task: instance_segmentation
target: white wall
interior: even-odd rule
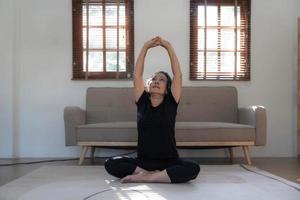
[[[1,62],[0,67],[0,156],[11,157],[13,153],[13,117],[13,81],[13,66],[12,62],[13,48],[13,39],[12,35],[14,34],[13,29],[13,5],[11,1],[7,2],[0,0],[0,25],[1,29],[0,46],[0,58]]]
[[[107,86],[120,87],[133,86],[131,81],[71,81],[72,51],[72,35],[71,0],[14,0],[8,1],[0,0],[0,61],[0,157],[58,157],[77,156],[79,152],[79,147],[64,147],[64,136],[63,110],[66,105],[76,105],[84,108],[85,102],[85,92],[87,87],[96,86],[103,87]],[[157,35],[161,35],[172,43],[181,62],[184,79],[183,86],[198,86],[202,85],[215,86],[232,85],[238,88],[240,106],[259,104],[263,105],[267,108],[268,122],[268,135],[266,147],[256,147],[252,149],[252,156],[296,156],[296,114],[297,30],[297,19],[300,15],[300,0],[252,0],[252,37],[251,82],[211,82],[189,81],[189,0],[135,0],[135,52],[136,58],[141,47],[145,41]],[[149,52],[146,62],[145,77],[160,69],[170,72],[167,54],[163,49],[156,48]],[[180,151],[183,156],[223,156],[225,151],[219,150],[201,151],[197,150]],[[111,155],[120,151],[111,150],[99,155]],[[242,152],[237,148],[237,155]]]

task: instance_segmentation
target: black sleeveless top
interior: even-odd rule
[[[150,98],[150,94],[145,91],[144,92],[136,103],[137,107],[137,117],[138,139],[138,145],[137,154],[139,159],[149,159],[153,160],[168,159],[174,159],[178,158],[178,155],[176,147],[175,134],[175,124],[178,104],[176,102],[172,94],[170,93],[165,96],[162,103],[156,107],[152,106]]]

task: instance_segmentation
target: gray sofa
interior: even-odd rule
[[[242,147],[246,158],[247,164],[251,165],[249,146],[262,146],[266,144],[266,109],[262,106],[251,106],[244,108],[238,108],[238,99],[236,87],[184,87],[178,109],[175,135],[176,134],[177,147],[192,147],[194,148],[207,146],[212,147],[229,147],[230,157],[233,158],[232,147]],[[132,88],[87,88],[86,103],[86,108],[82,109],[78,107],[71,106],[67,106],[64,111],[65,131],[65,141],[67,146],[71,146],[78,145],[82,147],[79,163],[81,165],[89,147],[93,158],[96,147],[131,147],[137,145],[136,107]]]

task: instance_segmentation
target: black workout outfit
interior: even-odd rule
[[[166,95],[162,103],[156,107],[151,106],[150,94],[145,91],[144,92],[136,103],[137,107],[137,119],[138,137],[137,158],[123,157],[117,157],[108,159],[105,164],[105,168],[110,174],[119,178],[122,178],[133,173],[137,166],[149,171],[166,169],[172,183],[182,183],[196,178],[200,170],[200,168],[198,164],[194,162],[180,159],[176,148],[175,133],[175,124],[178,104],[171,93],[167,94]]]

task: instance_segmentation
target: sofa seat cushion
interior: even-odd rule
[[[176,122],[176,141],[180,142],[215,141],[255,141],[255,130],[254,126],[233,123],[211,122]],[[81,125],[77,127],[77,142],[84,141],[89,141],[122,142],[137,142],[137,127],[135,121],[131,121],[129,122],[112,122],[91,124]]]
[[[136,122],[134,121],[130,121],[128,122],[111,122],[101,123],[89,124],[81,125],[77,127],[77,142],[84,141],[91,141],[95,142],[99,141],[108,142],[136,142],[137,140],[137,129]]]
[[[242,124],[233,123],[213,122],[176,122],[176,142],[187,142],[208,141],[212,141],[210,142],[217,141],[255,141],[255,127],[253,126]]]

